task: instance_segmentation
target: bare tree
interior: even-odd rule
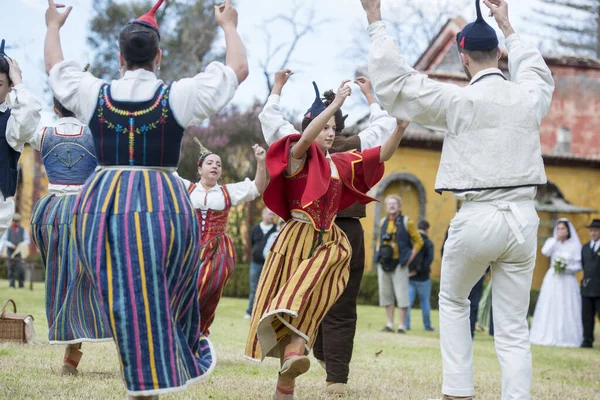
[[[275,72],[292,66],[292,63],[297,64],[302,64],[302,62],[293,58],[298,44],[310,34],[315,32],[314,27],[326,23],[329,19],[317,19],[314,5],[306,6],[295,0],[289,14],[280,14],[263,22],[266,50],[266,55],[260,62],[267,88],[267,95],[271,92],[273,85],[272,78]],[[279,24],[291,31],[292,37],[290,40],[278,41],[273,37],[270,28]]]
[[[561,51],[567,50],[578,54],[590,56],[600,59],[600,0],[539,0],[544,7],[536,7],[534,16],[529,19],[534,23],[550,28],[550,35],[544,34],[544,40],[550,39],[553,44],[548,50],[555,53],[558,47]]]

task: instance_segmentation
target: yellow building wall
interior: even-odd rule
[[[431,224],[429,235],[435,246],[435,257],[432,266],[432,278],[440,278],[441,262],[440,251],[448,226],[456,211],[457,201],[451,193],[439,195],[433,191],[440,157],[440,151],[400,147],[390,161],[386,163],[384,179],[394,173],[409,173],[418,178],[425,189],[426,199],[425,219]],[[567,201],[578,206],[600,210],[600,169],[551,166],[546,168],[548,179],[558,186]],[[593,218],[600,218],[600,214],[588,214],[552,215],[540,212],[541,223],[538,238],[539,249],[551,234],[554,218],[567,217],[574,223],[583,244],[590,239],[586,227]],[[417,188],[408,182],[401,183],[395,182],[384,191],[384,195],[395,193],[403,197],[403,213],[417,222],[420,214]],[[375,215],[376,203],[371,203],[367,208],[367,217],[361,220],[365,233],[366,261],[366,270],[371,271],[373,267],[373,257],[377,244],[374,240],[374,221],[379,221],[385,214],[385,206],[381,205],[379,215]],[[538,251],[538,256],[533,281],[533,287],[539,288],[549,265],[548,259]]]

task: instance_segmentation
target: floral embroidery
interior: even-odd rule
[[[155,129],[160,125],[165,125],[169,116],[168,99],[169,95],[168,90],[168,86],[163,85],[156,99],[151,106],[145,109],[136,111],[130,111],[121,109],[114,106],[108,94],[109,85],[104,85],[99,94],[99,98],[97,112],[97,116],[99,123],[114,131],[118,134],[128,134],[128,143],[129,165],[135,165],[135,155],[134,151],[135,145],[135,135],[144,135]],[[157,120],[139,127],[136,124],[136,117],[144,116],[156,110],[160,106],[162,106],[161,114]],[[104,114],[104,106],[111,112],[118,115],[128,117],[129,126],[125,127],[120,124],[115,124],[106,118]]]

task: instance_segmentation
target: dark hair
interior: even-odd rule
[[[124,58],[129,69],[141,68],[150,69],[159,49],[159,37],[155,30],[149,27],[135,23],[129,23],[120,31],[119,42],[120,51]]]
[[[557,225],[564,224],[565,228],[566,228],[568,233],[567,235],[567,239],[569,239],[571,238],[571,234],[570,230],[569,225],[566,221],[559,221]]]
[[[74,117],[75,115],[73,112],[67,109],[54,97],[53,100],[54,107],[57,109],[61,117]]]
[[[482,51],[475,51],[467,50],[461,47],[459,40],[460,32],[456,35],[456,40],[459,53],[463,53],[469,56],[474,61],[478,63],[485,63],[497,60],[497,48],[492,50]]]
[[[335,134],[340,134],[345,128],[345,119],[348,117],[343,115],[341,109],[334,114],[336,128]],[[323,98],[325,106],[331,105],[335,98],[336,94],[332,90],[328,90],[323,94]],[[302,122],[302,131],[304,131],[312,121],[313,119],[305,117]]]
[[[430,224],[425,220],[421,220],[418,224],[418,229],[421,230],[428,230],[430,228]]]
[[[12,80],[11,82],[10,75],[9,70],[10,70],[8,62],[3,56],[0,56],[0,74],[4,73],[6,75],[9,86],[12,85]]]

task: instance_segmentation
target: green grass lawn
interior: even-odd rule
[[[121,381],[116,350],[112,343],[84,344],[79,378],[59,376],[64,346],[49,346],[47,339],[47,325],[45,317],[43,284],[36,284],[34,290],[9,290],[7,281],[0,280],[0,302],[10,297],[16,301],[20,312],[34,314],[38,343],[24,346],[0,344],[0,399],[125,399],[125,391]],[[441,361],[438,333],[425,332],[422,327],[419,309],[413,315],[413,330],[406,335],[379,332],[384,322],[384,310],[371,306],[360,306],[359,311],[359,323],[349,385],[349,399],[408,399],[423,400],[440,397],[441,377]],[[274,360],[268,360],[260,365],[244,360],[243,353],[249,322],[242,318],[247,305],[245,300],[226,298],[220,304],[211,337],[217,350],[218,363],[214,373],[207,379],[178,394],[161,397],[167,399],[271,399],[279,363]],[[593,350],[533,347],[534,375],[532,399],[549,400],[568,400],[600,399],[600,350],[598,346]],[[475,378],[477,399],[499,399],[501,386],[499,366],[496,358],[492,340],[487,334],[479,333],[474,344],[476,373]],[[315,361],[310,371],[299,380],[296,392],[300,399],[324,399],[325,373]],[[436,324],[438,316],[434,311],[432,317]]]

